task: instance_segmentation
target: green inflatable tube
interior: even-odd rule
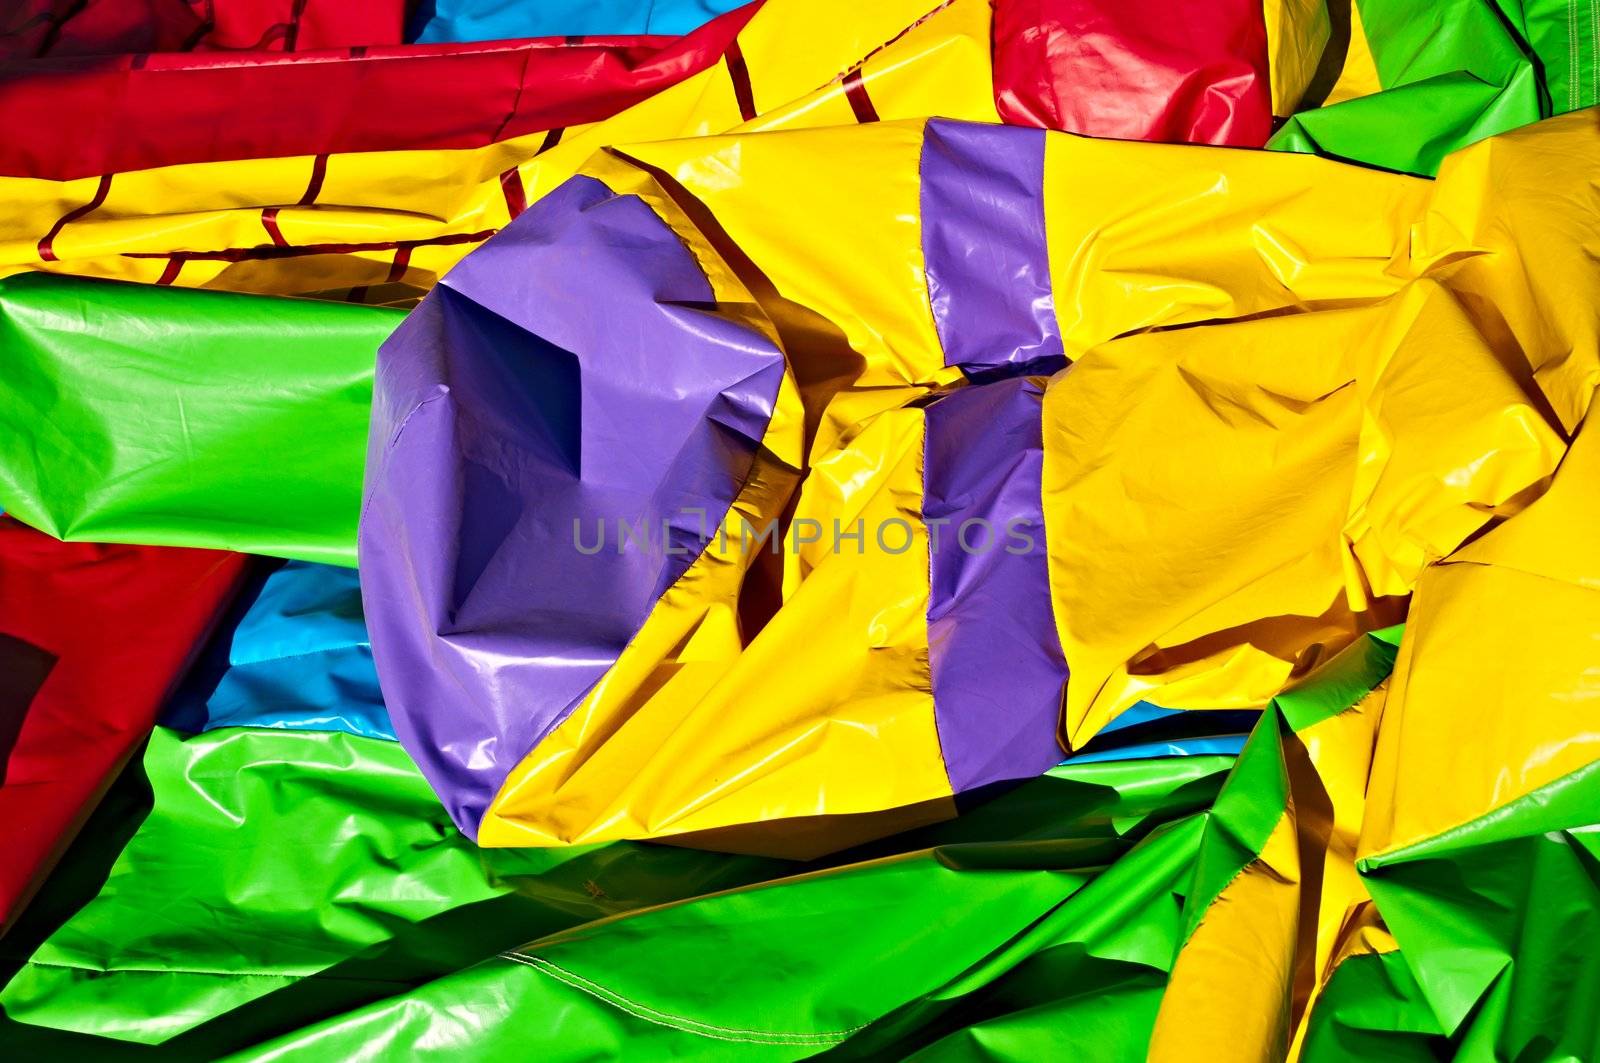
[[[0,375],[0,508],[36,528],[66,540],[216,548],[353,566],[376,348],[404,317],[402,311],[315,301],[23,274],[0,280],[0,348],[6,365]]]

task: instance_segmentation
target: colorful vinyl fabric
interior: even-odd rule
[[[20,250],[15,267],[196,287],[208,286],[268,294],[316,295],[355,302],[379,301],[383,286],[399,284],[424,290],[468,252],[568,175],[600,146],[630,139],[727,129],[765,114],[764,127],[803,127],[855,120],[852,102],[868,92],[878,114],[925,113],[938,105],[966,117],[994,120],[987,4],[960,0],[933,13],[909,1],[844,14],[844,4],[764,6],[739,35],[739,56],[688,78],[605,122],[556,137],[541,133],[450,152],[381,152],[330,156],[322,166],[315,157],[250,160],[220,171],[213,165],[174,166],[69,182],[0,181],[16,205],[0,243]],[[843,73],[863,65],[863,90],[846,93]],[[787,44],[798,37],[826,41],[827,48],[795,52]],[[109,247],[100,243],[106,222],[120,230]],[[259,205],[241,205],[240,188],[252,189]],[[867,65],[884,71],[865,89]]]
[[[1600,14],[1592,0],[1556,3],[1539,0],[1500,0],[1489,4],[1466,0],[1444,0],[1422,12],[1401,0],[1359,0],[1333,6],[1340,11],[1339,34],[1327,38],[1321,81],[1303,110],[1290,116],[1268,145],[1281,150],[1308,151],[1411,173],[1434,174],[1450,151],[1545,117],[1600,104]]]
[[[341,3],[334,0],[208,0],[203,5],[174,0],[23,0],[8,6],[4,24],[0,26],[0,59],[18,59],[205,50],[284,51],[400,43],[406,7],[400,0],[365,0],[359,3]]]
[[[154,804],[94,899],[51,933],[0,995],[8,1041],[26,1050],[73,1030],[75,1046],[109,1055],[129,1041],[180,1054],[371,1058],[415,1044],[448,1058],[468,1051],[498,1057],[531,1050],[561,1058],[589,1053],[756,1052],[792,1059],[842,1041],[835,1030],[879,1020],[855,1042],[893,1048],[936,1037],[951,1011],[979,1025],[1014,1026],[1033,1045],[1049,1044],[1055,1017],[1086,1013],[1102,980],[1129,998],[1104,1025],[1131,1045],[1150,1024],[1176,931],[1186,865],[1201,837],[1200,812],[1214,796],[1230,760],[1216,757],[1062,768],[977,808],[967,820],[895,839],[844,864],[809,866],[626,843],[578,850],[478,853],[431,816],[443,814],[395,745],[345,736],[240,730],[183,740],[157,730],[144,761]],[[891,984],[869,985],[869,964],[853,960],[858,976],[817,993],[753,995],[727,987],[777,984],[761,973],[776,964],[796,973],[902,946],[922,959]],[[235,827],[287,799],[300,811],[302,836],[317,836],[330,851],[314,872],[280,876],[272,891],[258,890],[262,866],[296,867],[297,838],[253,837]],[[696,972],[631,1015],[572,981],[550,978],[548,963],[579,978],[651,980],[652,967]],[[331,822],[334,795],[369,798],[355,821]],[[177,889],[203,897],[226,921],[167,903]],[[318,912],[316,899],[335,887],[347,901],[335,918]],[[962,916],[945,929],[930,921],[957,897]],[[109,833],[121,822],[111,806],[94,826]],[[966,999],[987,985],[993,998],[975,1009]],[[469,1026],[443,1019],[451,1012],[477,1015]],[[894,919],[884,919],[884,897],[894,897]],[[1106,903],[1133,921],[1107,918]],[[760,1024],[749,1013],[774,1008]],[[271,922],[271,938],[251,931]]]
[[[1587,420],[1544,496],[1422,576],[1392,680],[1346,713],[1295,706],[1253,739],[1228,785],[1256,799],[1237,808],[1255,825],[1231,830],[1229,866],[1242,869],[1197,922],[1175,965],[1156,1030],[1152,1056],[1188,1059],[1200,1037],[1238,1053],[1240,1031],[1249,1030],[1248,1057],[1340,1059],[1362,1049],[1401,1059],[1451,1047],[1490,1058],[1584,1058],[1596,1051],[1597,1026],[1582,1002],[1593,991],[1595,968],[1585,953],[1598,929],[1593,916],[1593,744],[1573,720],[1593,704],[1597,690],[1585,660],[1593,646],[1592,511],[1597,452]],[[1345,667],[1355,688],[1359,670],[1385,667],[1392,655],[1377,644]],[[1231,994],[1232,1013],[1218,1015],[1214,984],[1258,987],[1259,998]],[[1242,776],[1253,758],[1277,784],[1248,788]],[[1261,934],[1272,927],[1273,977],[1263,977]],[[1514,617],[1490,607],[1510,594],[1530,608]],[[1464,728],[1485,741],[1454,742]],[[1276,808],[1258,798],[1271,790],[1280,795]],[[1323,857],[1320,870],[1304,862],[1307,852]]]
[[[584,850],[481,853],[445,824],[438,804],[396,743],[339,733],[230,727],[187,738],[160,727],[86,839],[63,866],[64,892],[77,877],[97,876],[104,884],[66,919],[46,910],[17,930],[36,939],[26,951],[0,941],[0,962],[19,968],[0,993],[6,1042],[26,1053],[57,1031],[71,1032],[97,1052],[114,1052],[123,1041],[209,1058],[299,1024],[394,994],[547,933],[631,909],[744,884],[775,873],[767,862],[676,849],[623,846]],[[108,840],[128,832],[109,868],[94,866]]]
[[[1022,111],[1008,101],[1111,82],[1125,95],[1155,76],[1170,82],[1172,72],[1138,61],[1139,50],[1110,63],[1086,55],[1056,76],[1044,38],[1007,33],[991,62],[997,17],[986,2],[958,0],[931,8],[911,0],[865,7],[831,0],[824,4],[779,3],[757,10],[719,62],[596,125],[513,137],[470,149],[346,153],[239,161],[236,165],[178,165],[64,181],[0,179],[0,192],[16,205],[0,231],[0,275],[26,268],[152,283],[374,302],[380,287],[401,283],[426,290],[454,263],[571,174],[593,153],[610,145],[733,130],[793,129],[931,115],[994,122],[998,98],[1011,120],[1049,120],[1052,110],[1043,104]],[[1135,114],[1111,108],[1067,115],[1080,132],[1123,137],[1195,135],[1239,144],[1267,130],[1269,104],[1254,39],[1242,39],[1243,55],[1212,56],[1219,39],[1202,38],[1189,59],[1174,41],[1161,41],[1156,58],[1181,67],[1204,61],[1212,76],[1191,75],[1181,101],[1153,129]],[[1024,79],[1018,95],[994,79],[997,68]],[[796,38],[820,42],[816,48],[794,49]]]
[[[0,934],[7,930],[152,724],[158,709],[243,577],[244,557],[214,552],[62,543],[0,516],[0,793],[0,816],[6,824],[6,859],[0,865]]]
[[[281,565],[261,565],[239,593],[234,606],[166,706],[160,722],[176,730],[193,733],[224,727],[256,727],[340,731],[365,737],[392,740],[394,736],[372,662],[356,574],[351,569],[289,561]]]
[[[273,157],[379,151],[465,148],[600,121],[715,63],[755,8],[745,8],[679,40],[630,38],[517,40],[464,45],[354,47],[341,52],[146,54],[0,64],[0,120],[13,134],[0,143],[0,175],[66,181],[155,167]],[[308,183],[306,203],[318,199]]]
[[[764,0],[675,38],[643,37],[686,9],[597,4],[555,39],[449,40],[579,14],[567,5],[88,2],[22,4],[0,26],[0,580],[0,1054],[25,1059],[784,1059],[1287,1061],[1600,1059],[1597,807],[1600,305],[1600,1],[1225,0]]]
[[[1141,699],[1178,707],[1250,708],[1365,631],[1394,622],[1423,567],[1541,489],[1586,411],[1600,361],[1574,360],[1534,307],[1594,283],[1579,265],[1594,213],[1569,210],[1543,159],[1596,157],[1600,144],[1582,120],[1557,121],[1462,156],[1437,184],[1285,156],[1217,151],[1172,170],[1167,148],[938,122],[633,147],[561,187],[452,273],[381,349],[360,554],[374,652],[398,731],[461,825],[486,844],[550,844],[750,826],[785,818],[930,808],[966,790],[1038,773]],[[735,143],[742,174],[783,174],[799,157],[853,162],[776,204],[690,159],[726,157]],[[836,238],[812,219],[848,217],[861,264],[820,274],[801,265]],[[1102,222],[1097,203],[1127,219],[1132,195],[1172,221],[1159,244]],[[1259,222],[1228,222],[1250,196],[1271,217],[1282,259],[1259,253]],[[1153,603],[1123,573],[1155,558],[1177,570]],[[1267,521],[1286,482],[1299,485],[1294,517],[1253,538],[1240,522]],[[1354,196],[1369,205],[1367,228],[1325,228],[1335,202]],[[1294,359],[1299,334],[1339,337],[1340,358]],[[1119,277],[1160,271],[1170,282],[1126,294]],[[1172,330],[1223,309],[1244,321],[1201,330]],[[1460,300],[1491,298],[1507,317],[1475,320]],[[854,355],[839,361],[815,338],[831,328]],[[987,668],[997,639],[1009,652],[1003,680]],[[1437,360],[1474,370],[1470,394]],[[1156,497],[1172,520],[1128,512]],[[871,325],[844,310],[868,291]],[[1532,232],[1544,233],[1539,257],[1517,254]],[[1530,389],[1507,362],[1514,354],[1539,383]],[[1483,188],[1528,190],[1486,203]],[[820,145],[848,136],[849,156]]]
[[[563,0],[554,3],[520,4],[497,0],[424,0],[411,15],[412,39],[418,42],[474,41],[512,38],[604,34],[685,34],[740,5],[737,0],[606,0],[598,3]]]
[[[0,507],[18,519],[66,540],[218,547],[312,561],[352,564],[375,350],[401,319],[396,311],[321,302],[278,300],[26,274],[0,281],[0,336],[4,337],[8,370],[0,380]],[[135,357],[124,357],[124,330],[132,322],[144,338]]]
[[[963,1057],[992,1036],[1009,1045],[1008,1058],[1026,1059],[1060,1044],[1063,1028],[1079,1030],[1103,1059],[1135,1058],[1148,1030],[1178,926],[1178,903],[1202,824],[1180,810],[1207,789],[1216,764],[1190,760],[1131,770],[1122,765],[1053,773],[1024,789],[1087,797],[1083,821],[1064,819],[1029,840],[965,840],[639,913],[596,928],[545,937],[395,1000],[373,1005],[267,1044],[240,1058],[313,1060],[390,1038],[445,1058],[467,1049],[500,1057],[533,1047],[555,1059],[575,1059],[590,1051],[661,1058],[803,1059],[831,1050],[864,1058]],[[468,1039],[452,1034],[434,1018],[469,1000],[495,1001]],[[1095,812],[1123,813],[1128,835],[1108,837]],[[540,1032],[535,1016],[562,1014],[562,1035]],[[872,958],[890,952],[904,958],[891,977]],[[769,976],[784,970],[797,993]],[[661,969],[680,971],[689,977],[663,981]]]
[[[60,443],[32,438],[46,423],[22,416],[7,427],[11,455],[0,457],[0,506],[59,536],[164,544],[207,545],[346,565],[354,560],[352,465],[361,399],[356,377],[367,341],[347,341],[346,327],[380,339],[396,319],[289,304],[202,302],[218,311],[196,317],[183,298],[166,299],[153,290],[92,288],[45,314],[84,312],[105,325],[80,337],[42,327],[20,345],[38,368],[10,386],[63,390],[84,406],[77,422],[110,461],[84,462]],[[355,302],[409,303],[434,283],[437,273],[494,230],[463,231],[484,221],[440,228],[426,217],[427,198],[403,194],[388,212],[373,209],[374,173],[345,163],[378,164],[396,193],[417,188],[418,157],[406,152],[254,161],[252,184],[268,171],[285,177],[284,207],[164,216],[155,224],[188,246],[222,250],[115,253],[103,260],[116,274],[173,286],[191,285],[320,295]],[[240,372],[228,353],[247,339],[236,330],[279,314],[341,321],[326,343],[348,345],[326,362],[319,346],[285,354],[333,377],[303,380],[304,390],[354,401],[338,407],[297,404],[307,415],[303,430],[279,423],[286,439],[303,441],[304,452],[272,455],[232,429],[210,436],[148,430],[147,414],[124,400],[124,388],[160,386],[164,368],[125,362],[127,376],[94,374],[94,335],[104,335],[132,309],[117,298],[131,299],[156,331],[181,330],[186,370],[213,402],[240,403]],[[853,119],[863,96],[885,115],[897,100],[913,112],[932,109],[937,84],[944,113],[956,113],[954,87],[965,82],[963,107],[974,117],[994,117],[982,38],[989,32],[987,6],[956,4],[909,28],[862,67],[884,73],[849,89],[838,78],[789,115],[781,107],[768,123],[779,127]],[[531,167],[558,167],[537,183],[548,188],[616,131],[660,132],[665,116],[724,113],[733,124],[756,89],[743,94],[725,62],[535,157]],[[814,60],[817,72],[788,77],[786,39],[818,34],[810,9],[779,6],[742,32],[741,72],[765,96],[825,75],[826,56]],[[201,201],[219,194],[217,165],[176,167],[73,182],[110,212],[130,184],[128,204],[147,203],[183,173]],[[79,271],[69,245],[96,214],[58,204],[50,231],[29,239],[35,264]],[[536,192],[514,168],[489,177],[479,209],[502,221]],[[0,297],[15,323],[36,319],[24,304],[52,302],[54,289],[35,276],[14,282]],[[437,159],[480,160],[522,145],[537,151],[552,138],[539,134],[495,146],[441,153]],[[298,219],[317,227],[334,243],[299,244]],[[881,27],[861,29],[862,42],[903,29],[888,12]],[[334,209],[348,189],[360,189],[361,209]],[[301,372],[278,358],[261,373]],[[866,43],[846,43],[840,57],[870,49]],[[115,485],[103,492],[87,490],[100,477]],[[13,188],[40,188],[52,182],[18,181]],[[256,522],[261,516],[283,521],[277,529]],[[41,399],[18,394],[22,409]],[[342,483],[348,505],[331,496]],[[441,185],[462,177],[446,170]],[[263,504],[272,495],[288,505]]]
[[[1003,0],[995,6],[995,80],[1000,113],[1006,123],[1128,139],[1259,147],[1271,133],[1272,87],[1265,59],[1268,29],[1261,4],[1253,0],[1222,0],[1200,6],[1178,2],[1115,4],[1081,0]],[[1115,92],[1096,91],[1090,87],[1116,86]]]

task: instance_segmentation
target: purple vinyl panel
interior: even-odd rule
[[[785,362],[769,339],[720,312],[701,268],[671,229],[640,198],[614,194],[592,178],[574,178],[538,203],[448,274],[380,350],[360,546],[361,584],[375,662],[396,731],[463,830],[471,836],[509,771],[575,707],[631,640],[658,599],[701,551],[745,480],[772,412]],[[643,531],[619,546],[618,523]]]
[[[994,782],[1033,777],[1063,758],[1055,737],[1062,693],[1068,672],[1053,617],[1048,578],[1041,491],[1042,449],[1042,387],[1037,379],[1015,378],[957,389],[926,408],[923,518],[932,539],[928,630],[936,722],[947,772],[956,793]]]
[[[947,365],[958,366],[974,377],[1054,372],[1067,364],[1055,314],[1045,235],[1043,197],[1045,131],[933,120],[927,123],[920,163],[923,252],[931,305]]]

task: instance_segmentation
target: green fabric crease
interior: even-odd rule
[[[129,284],[33,273],[0,279],[0,509],[59,539],[216,548],[353,566],[376,349],[404,316],[401,311],[325,302]]]

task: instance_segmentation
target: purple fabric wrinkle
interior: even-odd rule
[[[936,723],[947,773],[955,794],[995,782],[1033,777],[1060,761],[1062,753],[1056,739],[1061,698],[1068,671],[1054,621],[1048,577],[1042,502],[1042,386],[1037,378],[1015,378],[957,389],[926,407],[923,518],[933,536],[928,631]]]
[[[631,641],[659,598],[701,553],[749,474],[783,379],[784,356],[768,338],[718,311],[709,282],[680,238],[642,201],[580,176],[557,189],[454,268],[380,350],[359,545],[363,596],[379,678],[399,737],[439,793],[458,826],[472,837],[508,772],[576,707]],[[623,523],[637,532],[620,542]],[[592,550],[603,527],[605,547]]]
[[[1054,372],[1067,365],[1054,307],[1044,222],[1043,189],[1045,131],[937,120],[927,122],[920,161],[922,242],[929,297],[946,363],[981,379]]]

